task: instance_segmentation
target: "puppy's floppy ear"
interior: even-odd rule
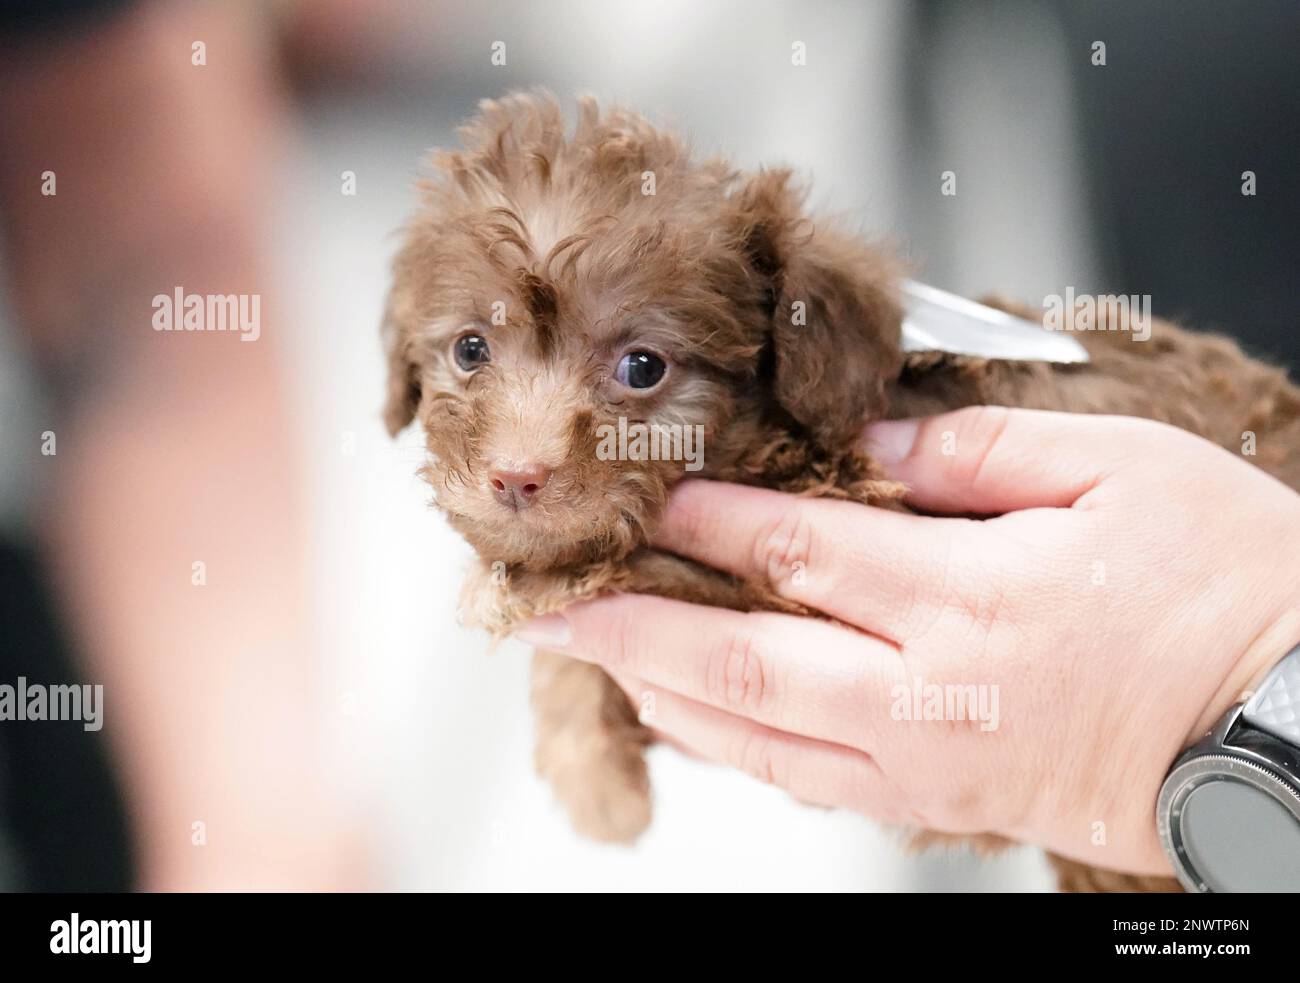
[[[733,196],[739,238],[755,272],[767,282],[771,312],[772,387],[775,400],[824,446],[835,447],[852,440],[867,420],[880,417],[886,409],[885,385],[901,372],[901,309],[894,293],[897,274],[887,257],[860,241],[803,217],[803,196],[791,187],[789,169],[762,171],[748,180]]]
[[[421,393],[417,366],[410,357],[406,338],[392,315],[392,304],[391,299],[386,305],[381,327],[381,334],[386,356],[388,377],[383,418],[389,434],[394,437],[412,421],[420,401]]]

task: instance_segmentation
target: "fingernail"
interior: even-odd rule
[[[866,429],[865,438],[868,452],[881,464],[885,466],[897,464],[909,456],[914,446],[919,428],[919,421],[914,419],[906,419],[891,421],[883,421],[872,424]]]
[[[514,631],[513,637],[526,644],[541,647],[565,647],[572,641],[572,632],[568,621],[559,614],[552,613],[530,619]]]

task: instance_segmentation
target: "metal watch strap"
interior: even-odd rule
[[[1243,708],[1241,717],[1251,726],[1268,733],[1296,747],[1300,747],[1300,645],[1297,645],[1275,666]]]

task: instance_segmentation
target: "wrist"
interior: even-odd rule
[[[1277,647],[1296,637],[1300,625],[1300,609],[1294,609],[1273,623],[1250,647],[1229,677],[1250,678],[1254,693],[1232,693],[1227,682],[1203,717],[1225,709],[1211,730],[1178,757],[1161,787],[1155,809],[1156,831],[1166,855],[1184,889],[1197,892],[1294,891],[1300,887],[1300,735],[1294,713],[1300,691],[1300,644],[1277,656]],[[1260,663],[1268,666],[1259,678]]]
[[[1300,605],[1287,610],[1260,633],[1237,661],[1184,739],[1183,747],[1189,746],[1205,736],[1231,707],[1247,700],[1276,664],[1300,642]]]

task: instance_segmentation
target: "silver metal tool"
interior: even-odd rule
[[[902,286],[905,314],[902,330],[902,347],[905,352],[937,351],[995,359],[1041,361],[1060,363],[1085,363],[1090,360],[1086,350],[1074,337],[1059,331],[1049,331],[1041,325],[915,281],[904,281]]]

